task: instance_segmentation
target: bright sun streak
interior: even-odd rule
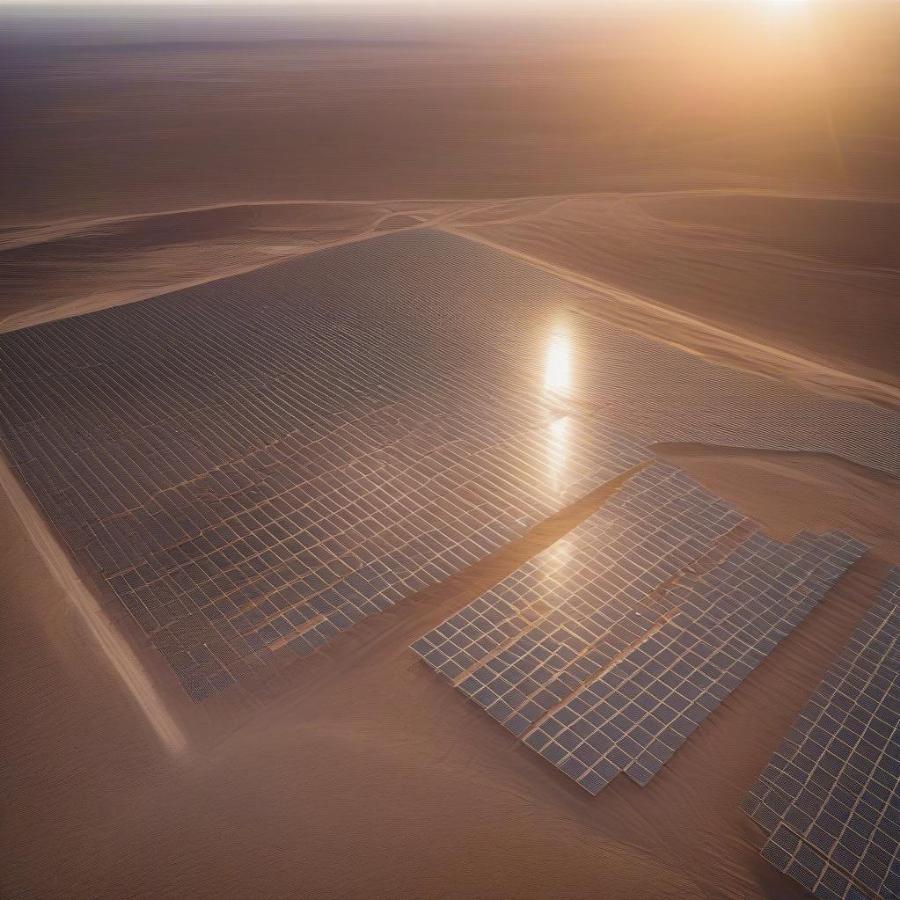
[[[551,334],[547,347],[545,361],[544,388],[547,393],[563,397],[568,396],[572,389],[571,338],[559,330]]]

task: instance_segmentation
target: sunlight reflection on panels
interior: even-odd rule
[[[612,500],[566,537],[412,645],[413,650],[488,714],[594,795],[622,771],[645,785],[700,723],[819,601],[831,585],[864,551],[862,545],[842,535],[802,535],[785,545],[755,531],[753,525],[679,471],[658,465],[634,475]]]
[[[568,398],[572,391],[572,372],[573,364],[572,357],[573,351],[571,333],[559,326],[550,333],[547,344],[544,381],[544,390],[552,397]]]
[[[897,465],[896,416],[887,411],[834,401],[705,362],[574,312],[575,288],[546,272],[447,233],[418,232],[373,239],[135,304],[0,335],[0,422],[3,450],[72,554],[110,601],[108,609],[133,619],[176,670],[190,693],[199,699],[262,666],[283,645],[306,654],[361,619],[459,571],[648,457],[652,441],[680,439],[829,451],[888,469]],[[642,561],[651,570],[665,554]]]
[[[285,646],[306,654],[366,617],[471,565],[579,497],[647,457],[646,442],[559,410],[525,385],[531,373],[508,365],[477,339],[467,345],[445,327],[456,305],[474,308],[483,302],[483,284],[457,284],[451,303],[432,304],[418,282],[406,303],[398,304],[396,292],[366,281],[336,291],[322,272],[293,264],[78,318],[64,320],[0,336],[3,443],[26,484],[92,579],[119,602],[110,609],[131,616],[171,664],[190,694],[198,700],[265,664],[272,651]],[[489,294],[498,308],[546,304],[548,278],[494,284]],[[555,391],[568,390],[571,372],[568,346],[560,333],[550,342],[545,376]]]

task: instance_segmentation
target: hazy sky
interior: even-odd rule
[[[40,38],[51,34],[63,40],[86,41],[109,37],[120,39],[149,39],[152,34],[163,34],[173,29],[210,39],[227,32],[232,37],[235,27],[247,28],[246,38],[269,38],[288,22],[291,28],[302,27],[304,37],[326,37],[347,33],[348,28],[366,31],[371,37],[446,37],[490,24],[498,40],[526,29],[578,28],[606,21],[662,11],[718,7],[745,13],[782,16],[842,2],[838,0],[0,0],[5,29],[0,29],[0,44]],[[846,0],[861,5],[866,0]]]
[[[462,11],[476,12],[551,13],[571,9],[582,13],[611,12],[622,13],[660,6],[728,6],[750,8],[794,8],[828,2],[833,5],[842,0],[0,0],[0,8],[78,8],[89,9],[106,8],[116,10],[165,8],[169,10],[226,7],[245,10],[249,13],[275,9],[295,11],[299,13],[339,13],[355,10],[378,10],[447,15]]]
[[[0,9],[80,9],[89,10],[104,9],[125,11],[142,9],[191,10],[213,10],[224,7],[252,14],[278,9],[300,13],[339,14],[361,11],[399,12],[426,16],[437,14],[444,16],[462,12],[512,13],[517,14],[575,11],[588,14],[592,12],[630,12],[655,6],[692,5],[737,5],[796,4],[813,0],[0,0]]]
[[[356,8],[402,8],[425,12],[449,12],[459,8],[482,9],[504,8],[523,12],[531,10],[546,11],[562,7],[575,8],[585,11],[601,8],[613,8],[623,10],[636,7],[679,3],[686,0],[262,0],[258,3],[251,0],[0,0],[0,6],[82,7],[86,8],[103,6],[116,8],[137,7],[208,7],[224,6],[245,7],[249,10],[271,7],[293,8],[299,10],[331,11]],[[810,0],[748,0],[760,4],[787,4],[805,2]],[[706,3],[729,2],[729,0],[699,0]],[[696,5],[698,0],[688,0]]]

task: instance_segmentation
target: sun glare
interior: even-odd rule
[[[546,349],[544,379],[544,389],[546,393],[559,397],[566,397],[571,393],[572,385],[572,355],[571,336],[560,329],[556,329],[550,336]]]

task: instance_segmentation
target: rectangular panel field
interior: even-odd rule
[[[113,616],[129,617],[166,657],[191,695],[200,699],[265,664],[281,646],[305,654],[366,617],[476,561],[602,483],[647,458],[652,441],[679,439],[834,452],[882,468],[896,468],[895,413],[818,396],[710,363],[582,314],[586,292],[523,262],[444,232],[409,232],[342,247],[142,302],[0,335],[0,447]],[[664,554],[639,581],[645,587],[679,559]],[[621,643],[635,625],[627,618],[615,630]]]
[[[704,719],[808,612],[865,548],[843,535],[802,535],[785,545],[754,531],[752,524],[679,471],[656,465],[637,474],[602,509],[566,537],[412,645],[423,660],[517,736],[593,794],[621,772],[645,785]]]
[[[900,895],[900,568],[893,568],[875,604],[863,618],[843,652],[826,675],[741,806],[768,836],[761,853],[770,863],[799,882],[820,900],[869,897],[890,899]]]
[[[466,256],[434,260],[433,283],[423,286],[414,242],[313,257],[145,301],[0,336],[0,432],[3,450],[72,555],[116,615],[129,615],[168,660],[191,695],[199,700],[265,663],[283,645],[305,654],[362,619],[486,556],[537,522],[647,457],[645,442],[563,411],[532,371],[510,365],[489,347],[490,319],[522,309],[542,310],[565,286],[524,264],[507,262],[469,275]],[[461,320],[475,331],[460,334]]]
[[[781,544],[757,532],[733,551],[725,561],[700,578],[687,577],[665,594],[666,611],[640,641],[593,683],[577,693],[526,739],[527,743],[594,794],[620,771],[645,786],[703,721],[817,604],[841,574],[865,551],[863,546],[843,535],[799,535],[791,544]],[[574,741],[582,736],[588,724],[594,728],[593,740]]]
[[[709,550],[714,542],[741,525],[743,517],[675,468],[656,465],[637,474],[597,514],[412,646],[415,651],[517,736],[523,734],[533,723],[591,674],[604,667],[649,627],[664,610],[661,586]]]

